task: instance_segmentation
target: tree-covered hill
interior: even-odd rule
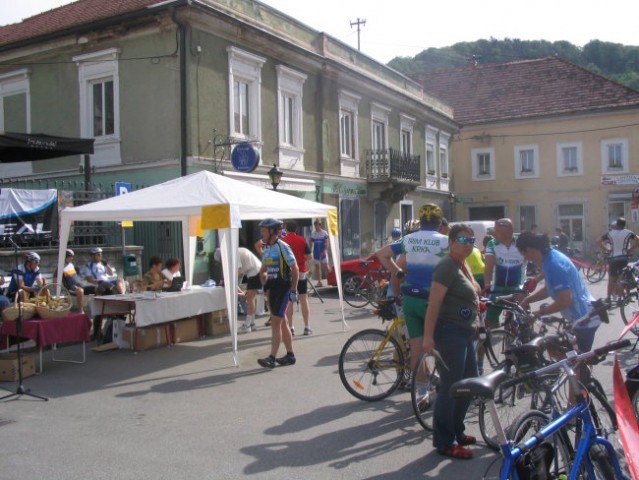
[[[551,42],[542,40],[536,41],[528,41],[516,39],[492,39],[470,42],[461,42],[448,47],[427,49],[413,57],[396,57],[389,62],[389,66],[403,73],[448,69],[462,67],[473,62],[484,63],[501,63],[519,60],[552,56],[558,56],[629,87],[639,90],[639,47],[593,40],[581,48],[566,41]]]

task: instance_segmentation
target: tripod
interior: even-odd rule
[[[22,342],[21,338],[22,330],[22,324],[23,318],[21,302],[20,303],[21,297],[20,296],[22,291],[19,291],[17,304],[18,306],[18,316],[15,321],[16,331],[16,336],[18,340],[17,347],[18,371],[18,386],[15,393],[13,393],[0,397],[0,400],[4,400],[25,395],[44,401],[48,401],[47,397],[40,396],[35,394],[29,393],[29,389],[25,389],[23,384],[22,353],[21,346]]]

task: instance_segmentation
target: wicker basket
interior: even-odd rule
[[[35,316],[37,312],[35,303],[25,302],[20,302],[21,304],[19,307],[19,300],[21,296],[25,294],[24,290],[20,289],[15,295],[14,304],[9,306],[2,310],[2,318],[5,320],[9,320],[13,321],[17,320],[20,314],[20,310],[22,310],[22,320],[30,320]]]
[[[63,286],[56,283],[44,285],[35,298],[36,309],[38,314],[42,319],[59,318],[64,317],[68,315],[72,305],[72,299],[68,290]]]

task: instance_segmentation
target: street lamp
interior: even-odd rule
[[[267,173],[271,181],[272,187],[273,185],[273,190],[277,190],[277,188],[280,183],[283,173],[281,170],[279,170],[275,163],[273,166]]]
[[[454,212],[455,208],[456,198],[455,194],[453,192],[449,192],[448,198],[449,206],[449,213],[451,218],[449,219],[454,222]]]

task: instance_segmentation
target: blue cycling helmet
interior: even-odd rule
[[[277,231],[282,230],[283,226],[283,222],[280,220],[272,218],[268,218],[263,220],[258,224],[259,228],[265,228],[277,230]]]
[[[393,239],[397,239],[401,237],[402,235],[401,230],[398,228],[393,228],[391,232],[391,236]]]

